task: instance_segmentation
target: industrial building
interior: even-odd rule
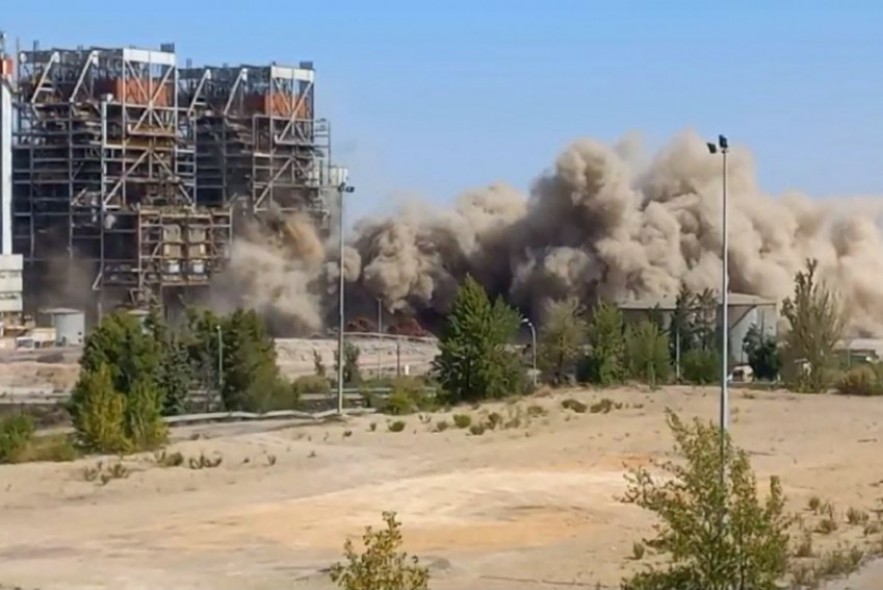
[[[729,356],[738,364],[747,363],[747,357],[743,349],[743,342],[749,330],[755,325],[764,336],[776,337],[779,319],[777,304],[775,300],[747,294],[728,293]],[[670,323],[672,315],[676,308],[676,296],[663,296],[643,299],[618,301],[617,305],[627,320],[634,320],[653,311],[660,313],[665,326]],[[719,308],[717,324],[720,325]]]
[[[329,221],[325,198],[330,152],[330,124],[315,117],[314,70],[308,61],[295,68],[269,64],[265,66],[180,67],[173,44],[154,49],[84,47],[42,49],[36,44],[11,56],[0,46],[4,91],[0,105],[0,192],[2,196],[2,255],[19,255],[18,262],[0,258],[0,290],[7,287],[2,274],[9,268],[23,274],[24,306],[33,310],[56,305],[91,306],[90,314],[121,305],[136,308],[198,299],[228,260],[236,223],[298,211],[309,213],[322,223]]]

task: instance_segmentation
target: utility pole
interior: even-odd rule
[[[725,440],[729,423],[728,372],[729,349],[728,300],[728,197],[727,167],[728,139],[723,135],[719,135],[717,144],[707,143],[710,154],[722,153],[722,246],[721,250],[722,268],[721,293],[721,356],[721,367],[720,413],[719,418],[721,434],[720,446],[721,458],[721,478],[724,482],[726,477],[725,458]]]
[[[337,413],[342,416],[344,405],[344,371],[345,349],[344,335],[345,321],[345,303],[344,254],[344,194],[354,192],[354,187],[348,185],[348,169],[338,166],[330,166],[329,173],[331,182],[336,188],[338,196],[339,212],[338,226],[339,240],[339,255],[338,259],[339,281],[339,313],[338,332]]]
[[[381,377],[382,371],[382,359],[384,339],[383,336],[383,316],[382,297],[377,297],[377,329],[380,336],[378,349],[377,370],[377,374],[378,378]]]
[[[532,381],[535,388],[538,384],[537,363],[537,339],[535,327],[531,321],[527,318],[522,318],[521,323],[528,326],[531,332],[532,344]]]

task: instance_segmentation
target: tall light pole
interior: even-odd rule
[[[343,415],[344,397],[344,328],[345,324],[344,265],[344,194],[354,192],[354,187],[348,185],[348,169],[338,166],[330,166],[329,171],[330,182],[335,187],[338,194],[338,203],[339,207],[338,216],[339,250],[339,308],[338,341],[337,410],[338,415]]]
[[[217,377],[218,393],[219,397],[223,400],[224,376],[223,353],[223,333],[221,324],[216,324],[217,346],[218,350],[217,361],[218,379]]]
[[[721,299],[721,331],[722,335],[721,350],[722,357],[720,405],[721,453],[722,457],[721,472],[722,479],[725,478],[724,454],[725,450],[725,436],[728,429],[729,417],[728,380],[729,336],[728,313],[728,221],[727,168],[728,140],[724,135],[719,135],[717,144],[707,143],[710,154],[722,154],[722,248],[721,252],[722,266]]]
[[[381,345],[384,341],[382,336],[383,334],[383,301],[381,297],[377,297],[377,330],[380,335],[380,341]],[[382,346],[378,346],[377,373],[378,378],[381,378],[382,368]]]
[[[537,385],[537,339],[535,327],[528,318],[522,318],[521,323],[528,326],[531,332],[532,344],[532,381],[535,388]]]

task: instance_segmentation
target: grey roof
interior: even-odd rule
[[[57,307],[55,308],[48,308],[40,310],[40,313],[50,315],[61,315],[78,314],[85,313],[81,310],[73,308]]]
[[[616,302],[617,307],[624,310],[650,310],[658,307],[660,310],[670,311],[676,309],[676,295],[663,295],[663,296],[632,299],[623,299]],[[772,299],[765,298],[755,295],[736,293],[730,293],[728,297],[729,307],[759,306],[777,306],[777,301]]]

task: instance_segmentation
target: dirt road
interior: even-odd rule
[[[396,510],[402,520],[408,548],[433,564],[434,590],[531,589],[554,583],[615,587],[624,573],[642,565],[630,558],[632,542],[650,533],[650,516],[615,499],[624,489],[623,466],[644,464],[669,452],[671,444],[662,412],[668,406],[685,415],[716,416],[716,392],[712,389],[672,388],[651,393],[634,390],[571,393],[494,407],[507,421],[518,416],[520,425],[474,437],[452,427],[437,433],[435,423],[450,416],[407,417],[404,432],[389,432],[386,417],[361,417],[348,423],[244,433],[175,443],[173,447],[188,456],[224,457],[218,468],[158,467],[147,458],[126,460],[131,476],[101,484],[84,480],[84,469],[97,463],[95,458],[73,464],[4,466],[0,471],[0,583],[47,590],[97,588],[330,589],[324,569],[340,556],[344,539],[380,522],[381,510]],[[813,521],[804,508],[812,495],[832,500],[841,515],[849,506],[869,510],[877,507],[883,470],[880,442],[883,400],[759,393],[734,393],[732,427],[736,440],[751,453],[758,475],[780,474],[792,508]],[[589,402],[608,397],[625,405],[607,414],[577,414],[560,409],[560,400],[571,396]],[[815,539],[818,551],[843,539],[863,543],[861,529],[843,523],[835,534]]]

